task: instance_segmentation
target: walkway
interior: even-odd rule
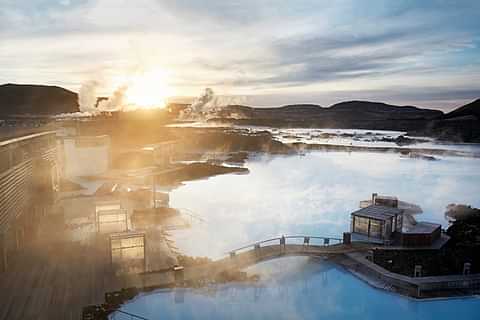
[[[233,270],[240,270],[261,262],[283,257],[288,256],[330,257],[355,252],[368,250],[373,245],[361,243],[343,244],[341,239],[328,237],[306,236],[284,236],[270,239],[255,243],[230,251],[229,256],[212,262],[207,265],[186,267],[184,272],[185,280],[192,280],[202,278],[211,278],[222,272]],[[311,244],[314,242],[321,242],[321,244]]]

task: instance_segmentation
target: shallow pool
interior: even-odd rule
[[[414,319],[457,320],[478,319],[480,315],[480,298],[474,298],[428,301],[417,301],[381,291],[370,287],[350,274],[325,261],[306,258],[284,258],[257,265],[252,272],[261,273],[261,281],[251,284],[230,284],[190,290],[183,289],[158,291],[140,296],[123,306],[121,310],[142,316],[148,319],[250,319],[354,319],[397,320]],[[119,320],[130,319],[130,317],[116,312],[111,318]]]
[[[441,223],[446,227],[447,223],[444,217],[445,206],[451,203],[463,203],[480,207],[480,161],[476,159],[445,157],[438,161],[430,161],[400,158],[398,154],[379,153],[314,152],[301,156],[259,156],[251,158],[246,165],[250,170],[249,175],[226,175],[189,183],[171,192],[171,203],[173,207],[190,209],[207,221],[195,223],[191,229],[174,232],[178,247],[186,254],[216,258],[225,255],[229,250],[260,240],[283,234],[303,234],[340,237],[350,227],[350,212],[357,209],[360,200],[368,199],[372,192],[397,196],[402,200],[420,204],[425,212],[418,219]],[[138,314],[149,319],[380,319],[384,320],[407,319],[480,319],[480,298],[431,301],[416,301],[375,289],[326,261],[303,258],[285,258],[256,265],[252,271],[261,273],[261,282],[249,284],[231,284],[193,290],[160,291],[142,295],[123,306],[122,310]],[[131,319],[116,313],[115,319]]]

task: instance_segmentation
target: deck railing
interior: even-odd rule
[[[230,256],[234,255],[238,252],[247,249],[256,249],[260,248],[265,244],[278,242],[281,245],[287,245],[288,240],[296,239],[303,240],[303,245],[311,245],[311,240],[320,240],[324,242],[320,245],[327,246],[334,244],[339,244],[343,243],[343,239],[332,237],[314,236],[302,235],[289,235],[285,236],[277,237],[260,241],[238,248],[229,251]]]

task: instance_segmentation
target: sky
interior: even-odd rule
[[[242,97],[249,105],[274,106],[292,103],[315,103],[325,106],[344,100],[370,100],[448,110],[480,97],[480,1],[409,1],[299,0],[295,1],[249,0],[238,1],[218,0],[0,0],[0,83],[27,83],[57,85],[77,92],[83,83],[94,81],[100,83],[100,94],[109,95],[133,75],[151,70],[162,70],[172,95],[185,97],[197,95],[208,86],[218,94]]]

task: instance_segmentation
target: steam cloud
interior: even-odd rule
[[[236,105],[241,104],[245,102],[245,98],[236,96],[217,96],[211,88],[206,88],[202,94],[194,100],[194,102],[180,114],[180,118],[186,120],[205,120],[214,117],[220,110],[226,106],[231,105]]]
[[[98,83],[98,82],[93,80],[87,82],[82,85],[79,91],[78,97],[78,101],[81,113],[82,112],[89,112],[94,110],[95,108],[96,103],[97,99],[96,90]]]
[[[128,85],[123,85],[117,88],[110,97],[99,101],[97,93],[100,82],[96,80],[91,80],[82,84],[78,94],[78,100],[80,112],[65,114],[61,114],[57,116],[58,118],[73,117],[83,117],[94,116],[104,112],[124,112],[138,110],[138,106],[127,103],[126,95],[129,88]],[[214,118],[221,109],[229,105],[238,105],[245,102],[245,97],[233,96],[221,96],[215,95],[214,91],[210,88],[206,88],[202,94],[198,96],[190,106],[181,112],[179,118],[185,120],[197,120],[201,121]]]
[[[127,104],[126,103],[126,91],[128,90],[128,86],[125,85],[120,87],[114,91],[113,95],[106,100],[103,100],[99,101],[97,109],[100,111],[127,111],[126,108]]]
[[[126,98],[126,93],[128,89],[127,85],[122,86],[115,90],[112,96],[105,100],[97,101],[97,89],[100,84],[98,81],[92,80],[94,81],[89,81],[83,84],[80,89],[78,99],[80,111],[82,113],[87,113],[92,115],[103,112],[123,111],[127,111]]]

